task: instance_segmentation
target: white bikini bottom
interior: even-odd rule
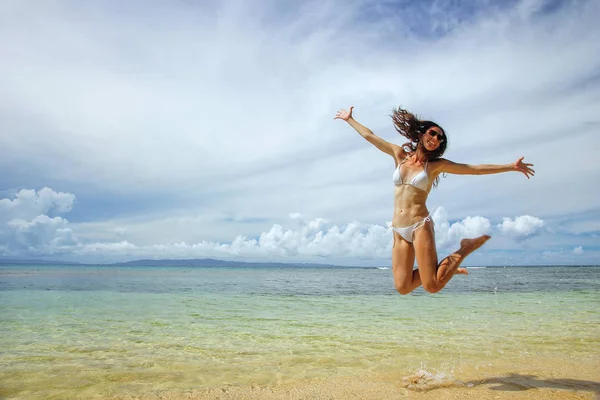
[[[425,225],[428,221],[431,221],[433,225],[433,221],[431,217],[431,212],[430,214],[422,220],[416,223],[406,227],[396,227],[390,226],[391,229],[396,232],[406,240],[410,243],[413,243],[414,231]]]

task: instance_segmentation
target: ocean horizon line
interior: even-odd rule
[[[0,258],[0,266],[60,266],[87,267],[91,266],[102,267],[180,267],[213,268],[225,267],[226,268],[252,267],[273,268],[348,268],[371,269],[391,269],[391,265],[351,265],[329,264],[303,262],[262,262],[234,261],[208,258],[196,259],[138,259],[134,260],[105,263],[97,262],[78,262],[57,260],[37,259],[4,259]],[[509,265],[483,265],[465,266],[469,269],[500,268],[510,268],[514,267],[523,268],[566,267],[600,267],[600,265],[594,264],[572,264],[568,265],[562,264],[533,264],[525,265],[511,264]]]

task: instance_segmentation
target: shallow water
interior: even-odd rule
[[[360,376],[393,381],[414,391],[455,384],[500,373],[544,373],[563,368],[563,378],[600,382],[600,267],[522,267],[471,269],[469,277],[456,276],[440,294],[431,295],[419,290],[408,297],[395,294],[390,270],[367,268],[172,268],[52,266],[0,267],[0,397],[29,398],[85,398],[208,390],[233,386],[265,388],[297,384],[313,380],[332,380]],[[572,389],[591,393],[584,383]],[[576,372],[578,366],[585,366],[584,372]]]

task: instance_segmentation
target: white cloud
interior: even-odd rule
[[[578,246],[573,249],[573,254],[580,255],[584,253],[583,247],[582,246]]]
[[[77,244],[78,240],[73,231],[68,225],[69,221],[59,216],[51,217],[47,213],[66,213],[71,211],[75,198],[73,194],[54,191],[46,187],[38,191],[25,189],[17,192],[13,200],[6,198],[0,199],[0,238],[4,243],[3,255],[18,254],[25,251],[25,255],[45,254],[50,255],[59,252],[61,248]]]
[[[61,213],[65,213],[71,211],[73,205],[76,197],[70,193],[56,192],[49,188],[45,187],[37,191],[24,189],[17,192],[13,200],[6,198],[0,199],[0,223],[6,222],[8,217],[12,219],[19,218],[26,219],[30,219],[39,215],[46,214],[50,212]]]
[[[59,194],[46,187],[42,196],[23,196],[23,192],[31,195],[32,191],[23,191],[14,196],[21,201],[21,208],[14,207],[5,214],[7,222],[0,226],[0,236],[5,244],[1,251],[4,256],[66,256],[75,257],[82,261],[121,260],[135,258],[215,258],[289,262],[315,262],[339,264],[358,264],[389,263],[393,239],[390,230],[387,226],[354,221],[343,224],[336,224],[323,218],[306,219],[299,213],[290,213],[286,224],[274,224],[268,229],[253,237],[238,235],[229,241],[202,240],[194,242],[164,240],[146,244],[137,243],[126,238],[130,230],[126,225],[96,227],[96,233],[99,237],[112,235],[113,240],[97,240],[81,237],[67,219],[40,214],[30,219],[12,218],[10,212],[21,215],[23,207],[30,210],[26,203],[38,204],[40,198],[68,199],[61,209],[69,209],[74,195],[67,193]],[[439,207],[434,214],[437,244],[442,253],[452,250],[462,238],[479,236],[490,231],[492,226],[489,220],[480,216],[468,217],[450,224],[445,209]],[[51,210],[53,202],[47,202],[42,210]],[[2,199],[3,204],[15,204],[15,200]]]
[[[54,246],[59,246],[75,244],[77,240],[72,230],[67,227],[68,221],[60,217],[51,218],[46,215],[38,215],[30,221],[26,221],[21,219],[13,219],[7,223],[8,229],[13,233],[16,244],[26,249],[33,248],[43,245]]]
[[[299,229],[286,229],[280,225],[275,225],[268,231],[261,233],[257,239],[239,236],[228,243],[224,242],[203,241],[196,243],[188,243],[184,242],[138,246],[127,241],[111,243],[80,243],[72,249],[73,253],[84,257],[100,255],[104,257],[151,258],[202,258],[209,257],[264,261],[300,262],[315,261],[327,263],[336,260],[347,264],[359,259],[377,260],[387,258],[391,251],[391,236],[388,230],[382,226],[371,226],[354,222],[341,227],[326,223],[321,219],[308,222]]]
[[[502,234],[512,237],[517,240],[521,241],[527,239],[540,233],[544,226],[544,221],[536,217],[526,215],[517,217],[513,220],[509,218],[503,218],[503,222],[497,225],[497,227]]]
[[[436,243],[441,247],[456,247],[462,238],[472,238],[480,236],[484,234],[489,234],[491,229],[491,224],[488,219],[480,216],[471,217],[469,216],[462,220],[451,224],[448,221],[447,213],[444,208],[439,207],[432,216],[435,223]]]

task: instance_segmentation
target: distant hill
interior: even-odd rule
[[[277,267],[295,267],[299,266],[304,267],[339,267],[339,266],[328,264],[302,263],[274,263],[252,262],[240,262],[219,260],[215,259],[206,258],[204,259],[144,259],[125,262],[109,263],[102,264],[98,263],[80,263],[51,260],[29,259],[0,259],[0,265],[83,265],[81,266],[90,265],[125,266],[178,266],[201,267],[247,267],[254,266]]]

